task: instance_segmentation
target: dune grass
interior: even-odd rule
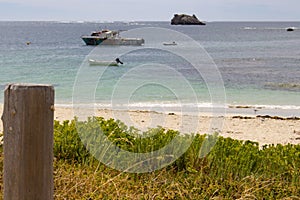
[[[191,135],[182,135],[178,132],[161,128],[151,129],[141,135],[137,130],[131,127],[126,127],[122,122],[113,120],[106,120],[100,117],[93,117],[84,122],[80,122],[76,120],[60,122],[55,121],[54,128],[54,156],[54,175],[55,199],[300,199],[300,145],[268,145],[260,148],[258,143],[247,141],[240,141],[222,137],[201,135],[197,134]],[[121,172],[110,168],[96,160],[87,150],[80,137],[80,133],[87,132],[85,136],[91,147],[94,141],[99,141],[102,137],[99,130],[114,144],[124,150],[137,153],[149,152],[160,149],[173,139],[192,142],[187,151],[170,165],[156,171],[145,173],[133,173]],[[0,189],[3,194],[3,153],[1,153],[0,161],[1,175],[1,182]],[[211,143],[216,144],[204,158],[198,155],[206,151],[204,147]],[[158,165],[161,161],[161,157],[153,163]],[[140,167],[148,167],[145,163]]]

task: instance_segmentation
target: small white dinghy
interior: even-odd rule
[[[168,44],[168,42],[164,42],[163,45],[168,46],[178,45],[177,44],[174,40],[173,42],[169,42]]]
[[[90,59],[88,60],[89,64],[89,65],[94,66],[119,66],[119,63],[121,62],[113,61],[106,61],[98,60]]]

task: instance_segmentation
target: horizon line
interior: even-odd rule
[[[106,20],[10,20],[0,19],[0,22],[53,22],[78,23],[92,22],[93,23],[113,23],[120,22],[124,23],[137,22],[171,22],[171,20],[110,20],[112,21]],[[300,22],[300,19],[299,21],[293,20],[210,20],[201,20],[201,21],[210,23],[217,22]]]

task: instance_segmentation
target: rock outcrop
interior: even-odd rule
[[[189,16],[191,15],[181,14],[175,14],[172,20],[171,19],[171,24],[174,25],[205,25],[205,23],[200,21],[195,15]]]

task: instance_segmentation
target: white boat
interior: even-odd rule
[[[89,65],[96,66],[119,66],[119,63],[116,61],[105,61],[90,59],[88,60],[89,64]]]
[[[178,44],[174,41],[169,43],[168,42],[164,42],[163,45],[169,46],[176,45]]]
[[[143,38],[123,38],[119,36],[119,31],[114,31],[105,29],[105,30],[93,32],[92,33],[91,35],[87,35],[81,36],[82,40],[87,44],[85,45],[135,45],[140,46],[138,45],[143,45],[145,42]]]

